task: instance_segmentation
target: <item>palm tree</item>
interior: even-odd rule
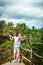
[[[4,20],[0,21],[0,36],[2,36],[4,31],[5,25],[6,25]]]

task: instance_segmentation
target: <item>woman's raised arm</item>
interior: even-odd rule
[[[13,36],[9,35],[11,41],[12,40],[15,38]]]

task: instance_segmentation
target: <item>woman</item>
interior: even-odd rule
[[[10,35],[9,34],[10,40],[14,40],[14,62],[17,61],[19,62],[20,60],[20,51],[21,41],[23,41],[25,39],[19,35],[21,34],[18,34],[18,32],[16,32],[14,37]]]

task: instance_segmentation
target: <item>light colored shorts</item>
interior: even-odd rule
[[[14,53],[16,53],[20,52],[20,47],[14,46]]]

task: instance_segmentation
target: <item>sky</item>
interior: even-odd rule
[[[33,26],[35,26],[37,28],[42,28],[43,26],[43,0],[0,0],[0,20],[5,20],[7,22],[11,22],[11,21],[16,25],[18,23],[27,23],[25,24],[31,28]]]

